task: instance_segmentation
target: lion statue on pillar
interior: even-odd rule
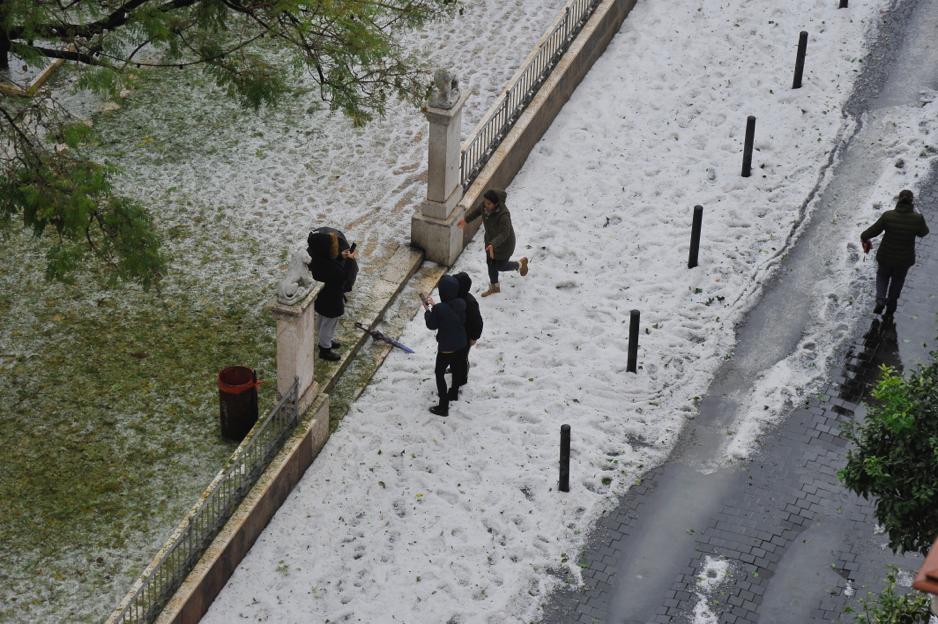
[[[302,300],[309,291],[313,283],[313,278],[307,266],[311,259],[305,249],[299,249],[292,254],[289,261],[286,277],[280,283],[278,290],[278,302],[285,305],[294,305]]]
[[[434,91],[430,100],[429,105],[436,108],[448,109],[454,107],[460,96],[459,85],[457,77],[446,69],[438,69],[434,75]]]

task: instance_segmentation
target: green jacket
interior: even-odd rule
[[[485,213],[481,201],[466,213],[465,220],[471,222],[481,216],[483,221],[485,245],[493,245],[494,260],[500,262],[509,260],[514,251],[516,242],[510,215],[505,202],[507,194],[505,190],[494,190],[499,199],[495,209],[490,213]]]
[[[887,211],[869,228],[861,233],[861,240],[866,241],[877,236],[885,231],[884,237],[877,251],[876,259],[879,264],[891,268],[900,268],[911,267],[915,262],[915,238],[927,236],[929,230],[923,216],[914,212],[912,203],[898,203],[895,209]]]

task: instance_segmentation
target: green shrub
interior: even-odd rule
[[[890,547],[896,552],[927,552],[938,533],[938,451],[938,362],[932,362],[929,366],[915,370],[907,380],[888,367],[882,367],[882,376],[872,394],[874,400],[862,425],[847,426],[845,434],[856,446],[848,452],[847,464],[838,474],[848,488],[866,498],[876,496],[875,516],[887,531]]]
[[[855,624],[928,624],[930,618],[929,599],[920,592],[915,591],[905,594],[897,594],[895,590],[897,569],[891,566],[886,578],[886,586],[879,595],[868,594],[866,598],[860,598],[860,604],[857,610],[848,608],[847,612],[856,614],[854,620]]]

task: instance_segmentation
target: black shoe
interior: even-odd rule
[[[331,349],[336,349],[341,347],[342,343],[338,341],[333,340],[331,344]]]
[[[442,417],[448,417],[448,407],[441,404],[440,405],[436,405],[429,408],[429,411],[432,413]]]
[[[883,311],[885,304],[884,302],[877,302],[873,310],[874,314],[879,314]]]
[[[342,358],[340,355],[332,351],[332,349],[325,349],[321,347],[319,349],[319,355],[320,359],[328,361],[338,361]]]
[[[459,387],[450,388],[447,394],[448,401],[454,401],[458,400],[459,394]]]

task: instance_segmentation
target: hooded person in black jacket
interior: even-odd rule
[[[875,315],[882,312],[885,305],[886,316],[892,316],[896,309],[898,300],[908,271],[915,262],[915,247],[916,237],[925,237],[929,232],[924,216],[914,211],[913,194],[910,190],[901,190],[895,209],[887,211],[869,228],[860,234],[860,239],[865,254],[873,248],[870,239],[886,232],[876,254],[877,266]]]
[[[459,353],[462,360],[461,378],[453,380],[453,384],[448,393],[449,400],[453,401],[458,399],[459,388],[467,384],[469,363],[468,359],[469,351],[481,336],[483,323],[478,302],[470,292],[472,281],[466,272],[462,272],[454,275],[459,285],[458,297],[464,300],[466,304],[466,320],[465,327],[468,341],[466,347]]]
[[[461,355],[468,342],[466,331],[466,302],[458,297],[459,283],[455,277],[446,274],[440,281],[438,288],[441,302],[434,305],[432,298],[428,298],[426,303],[430,306],[425,313],[426,326],[432,330],[437,330],[438,349],[434,371],[439,399],[439,404],[430,408],[431,412],[440,416],[448,416],[449,396],[444,375],[447,367],[452,369],[453,387],[464,376]]]
[[[350,292],[357,277],[358,269],[356,252],[351,250],[345,237],[340,231],[323,226],[309,233],[307,251],[310,257],[309,268],[315,280],[323,282],[324,286],[317,296],[314,306],[320,359],[337,362],[342,357],[333,350],[341,346],[334,338],[338,327],[339,318],[344,314],[345,293]]]

